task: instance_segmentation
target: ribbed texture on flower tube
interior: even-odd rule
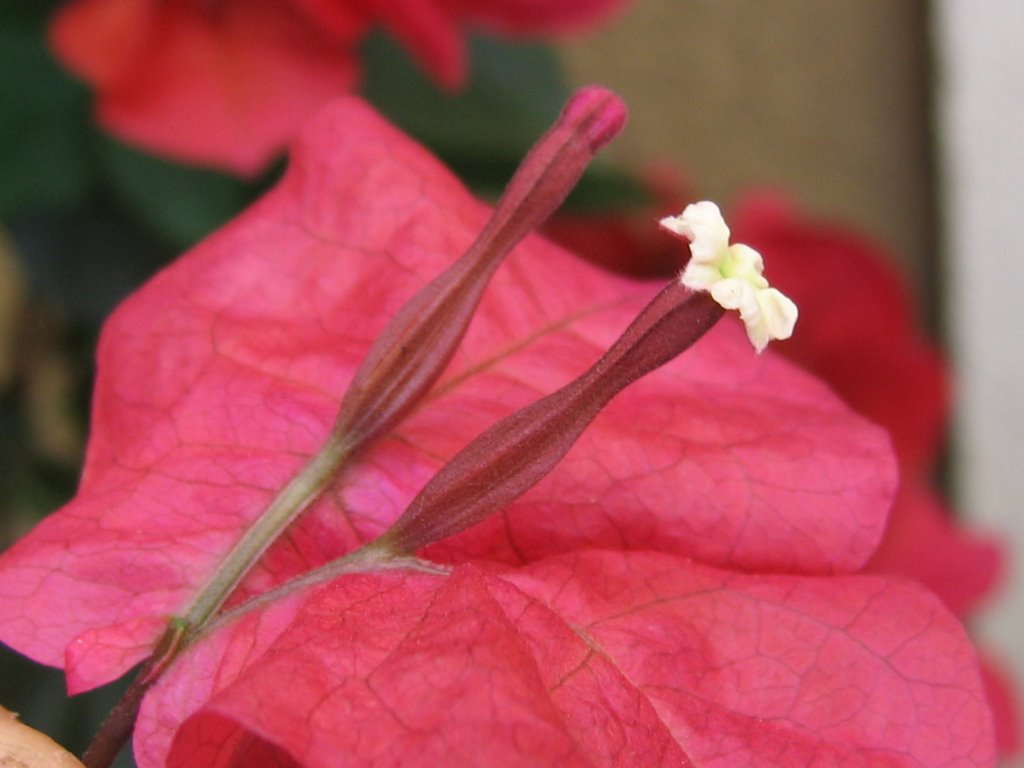
[[[472,246],[453,264],[410,299],[393,318],[371,348],[348,388],[331,434],[355,450],[392,427],[428,390],[449,362],[465,332],[490,277],[512,248],[551,214],[566,197],[598,150],[619,133],[626,119],[626,107],[614,93],[596,86],[582,88],[570,99],[556,123],[531,150],[511,180],[487,225]]]
[[[675,279],[655,297],[610,349],[587,372],[558,391],[503,419],[466,446],[430,480],[388,532],[375,545],[400,554],[411,554],[426,545],[467,529],[511,503],[551,471],[597,414],[622,389],[640,377],[670,361],[702,337],[725,312],[706,293],[692,293]]]

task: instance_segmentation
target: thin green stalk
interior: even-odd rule
[[[306,463],[245,533],[182,616],[172,620],[152,656],[143,664],[130,687],[103,724],[82,759],[87,768],[106,768],[124,746],[132,731],[144,694],[179,653],[193,641],[219,609],[230,594],[263,553],[281,534],[325,489],[353,453],[351,441],[333,434],[317,454]]]
[[[282,489],[269,506],[245,533],[202,589],[181,618],[186,625],[189,637],[199,630],[219,609],[230,594],[254,564],[302,511],[317,499],[352,454],[352,445],[342,436],[332,436],[318,453],[311,458],[291,481]]]

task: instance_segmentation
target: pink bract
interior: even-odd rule
[[[973,651],[954,617],[922,589],[889,578],[842,575],[863,566],[880,538],[897,479],[889,440],[814,379],[770,352],[755,357],[737,323],[725,320],[685,354],[620,393],[551,474],[502,513],[422,553],[454,568],[450,576],[398,570],[347,574],[318,587],[296,588],[205,631],[146,696],[136,732],[140,764],[335,764],[342,749],[358,764],[432,764],[441,753],[465,756],[467,763],[513,765],[830,765],[992,765],[992,733]],[[148,655],[170,617],[182,612],[247,526],[326,437],[349,379],[390,316],[421,286],[465,250],[488,214],[439,163],[355,98],[330,106],[304,130],[285,178],[257,204],[149,282],[117,310],[102,334],[90,446],[79,495],[0,558],[0,638],[43,663],[65,667],[73,692],[111,680]],[[344,554],[382,533],[443,462],[494,421],[571,380],[599,357],[659,288],[608,274],[537,237],[529,237],[500,266],[455,357],[431,393],[395,430],[354,461],[249,574],[228,607]]]
[[[992,765],[990,742],[980,735],[988,713],[977,683],[976,663],[956,621],[936,602],[908,585],[867,577],[816,578],[733,574],[661,554],[591,551],[550,559],[498,576],[462,565],[450,577],[386,574],[353,576],[239,621],[182,658],[177,668],[153,690],[143,711],[135,748],[141,765],[227,765],[255,754],[276,765],[333,766],[343,754],[352,765],[667,766],[755,767]]]

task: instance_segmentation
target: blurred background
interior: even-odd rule
[[[894,288],[910,313],[902,327],[875,333],[864,343],[885,348],[890,336],[904,340],[882,364],[840,333],[832,350],[806,348],[792,354],[832,383],[852,404],[893,430],[906,476],[929,493],[929,517],[895,516],[892,541],[871,569],[920,577],[968,622],[989,662],[1007,765],[1019,746],[1012,692],[1024,678],[1024,562],[1024,479],[1019,456],[1024,440],[1024,360],[1019,309],[1024,282],[1020,179],[1024,177],[1024,46],[1024,5],[1017,0],[973,4],[963,0],[835,0],[824,4],[791,0],[635,0],[565,36],[484,27],[473,35],[464,87],[443,89],[385,32],[371,31],[358,42],[359,91],[448,162],[480,195],[494,195],[527,147],[551,121],[571,87],[597,81],[622,93],[632,112],[627,130],[583,184],[550,234],[586,252],[580,229],[614,233],[624,262],[651,245],[633,226],[699,197],[746,212],[751,245],[768,250],[780,238],[824,248],[859,275],[863,258],[884,264],[879,295]],[[281,173],[280,158],[243,178],[223,169],[173,160],[99,127],[93,119],[94,92],[55,60],[45,32],[54,13],[72,3],[6,0],[0,5],[0,548],[4,548],[74,493],[85,439],[94,347],[100,323],[120,299],[168,261],[247,205]],[[0,702],[74,749],[82,748],[118,691],[89,694],[64,707],[61,674],[42,670],[2,649]],[[873,299],[871,284],[861,294],[820,299],[822,318],[854,316]],[[638,270],[622,262],[609,266],[654,274],[665,266],[658,261]],[[953,376],[947,377],[940,349],[953,358]],[[766,228],[764,211],[786,210]],[[899,365],[912,358],[926,361],[913,371]],[[608,265],[616,255],[585,254]],[[952,417],[945,411],[952,380]]]

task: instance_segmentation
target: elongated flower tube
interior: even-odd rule
[[[676,357],[703,336],[724,313],[724,309],[705,293],[694,293],[676,280],[667,285],[648,305],[607,352],[588,371],[558,391],[506,417],[470,443],[436,474],[413,500],[392,528],[373,545],[401,555],[411,554],[423,546],[455,534],[483,520],[510,503],[546,476],[567,452],[598,413],[624,387]]]
[[[513,247],[552,213],[562,203],[598,150],[618,134],[626,120],[626,105],[613,93],[595,85],[580,89],[568,102],[556,123],[531,150],[511,180],[487,225],[470,248],[452,265],[413,296],[394,317],[372,346],[346,392],[331,434],[356,448],[388,430],[421,398],[445,368],[461,340],[491,275]]]

